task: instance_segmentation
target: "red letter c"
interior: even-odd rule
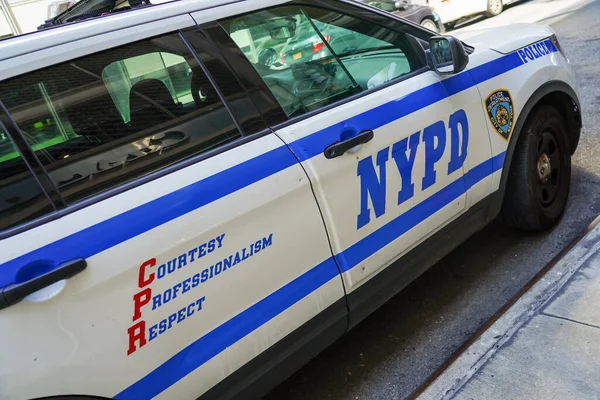
[[[152,283],[155,277],[155,273],[153,272],[149,274],[148,275],[146,279],[146,269],[152,267],[156,265],[156,260],[157,259],[153,258],[142,264],[139,270],[139,288],[143,288],[148,285]]]

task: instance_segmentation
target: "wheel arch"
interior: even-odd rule
[[[513,159],[515,149],[525,122],[533,109],[540,105],[549,105],[553,106],[561,113],[567,124],[571,154],[576,150],[579,141],[582,124],[580,101],[574,89],[569,85],[562,81],[549,81],[538,88],[529,98],[525,104],[517,120],[508,144],[505,156],[499,187],[490,205],[489,222],[499,214],[504,198],[509,172]]]

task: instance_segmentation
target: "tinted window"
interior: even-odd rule
[[[40,186],[29,170],[1,124],[0,127],[0,230],[2,230],[33,219],[53,211],[53,209],[47,198],[42,191]]]
[[[262,77],[289,116],[299,115],[363,91],[385,84],[422,67],[423,63],[416,55],[409,39],[406,34],[388,29],[379,25],[336,12],[310,7],[283,6],[221,21],[223,26]]]
[[[0,97],[48,172],[51,179],[68,202],[73,202],[192,156],[215,148],[237,138],[241,135],[208,79],[178,35],[172,34],[124,46],[74,60],[2,82],[0,86]]]

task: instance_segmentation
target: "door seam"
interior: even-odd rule
[[[289,150],[297,160],[305,175],[308,180],[311,191],[316,204],[327,239],[332,259],[333,259],[338,270],[339,275],[344,293],[344,297],[347,313],[347,330],[349,325],[349,317],[350,311],[348,303],[348,293],[344,281],[341,269],[337,259],[334,254],[330,235],[326,225],[323,213],[315,192],[313,183],[311,179],[304,166],[297,155],[294,152],[287,142],[286,142],[279,136],[277,132],[270,128],[273,134],[279,138]]]

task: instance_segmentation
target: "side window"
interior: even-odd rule
[[[48,172],[51,179],[68,202],[76,201],[239,138],[241,134],[204,73],[178,35],[172,34],[127,45],[60,64],[0,83],[0,97]]]
[[[322,33],[316,29],[312,20],[298,7],[283,7],[275,9],[267,10],[223,21],[223,25],[233,39],[252,63],[288,116],[297,116],[360,92],[360,88],[341,63],[323,42]]]
[[[302,114],[363,91],[374,88],[421,68],[424,62],[415,53],[413,45],[407,35],[357,18],[331,11],[312,7],[282,6],[220,21],[230,36],[241,49],[265,81],[276,98],[290,117]]]
[[[53,211],[52,206],[42,191],[41,187],[35,179],[29,170],[0,123],[0,231],[33,219]]]

